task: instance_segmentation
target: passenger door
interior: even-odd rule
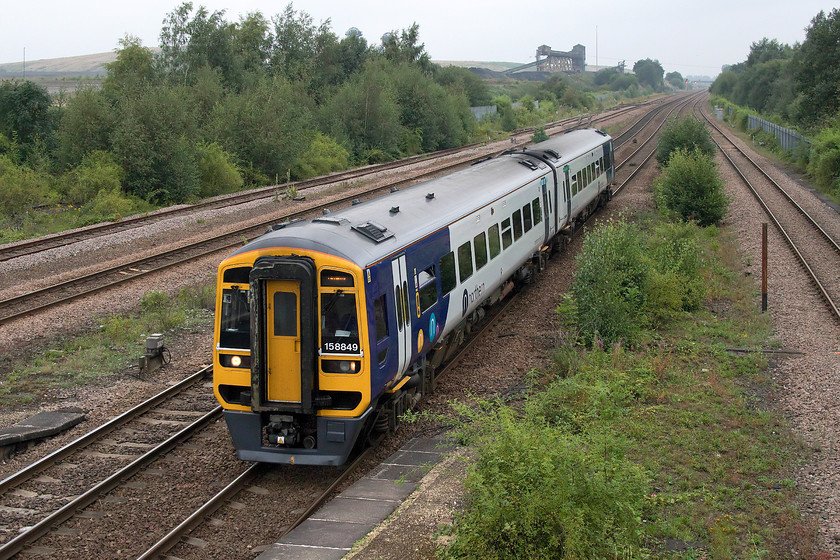
[[[397,331],[396,335],[399,351],[397,380],[407,371],[412,352],[412,343],[407,268],[404,254],[392,260],[394,307],[396,315]]]
[[[266,400],[273,401],[301,403],[301,340],[300,309],[300,282],[285,280],[273,280],[266,283],[267,325],[267,371]]]

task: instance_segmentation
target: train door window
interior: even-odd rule
[[[434,265],[418,273],[419,294],[420,302],[420,307],[424,312],[437,302],[438,297],[437,292],[437,282]]]
[[[502,240],[504,249],[506,249],[511,245],[513,240],[512,237],[511,222],[510,217],[502,221]]]
[[[525,204],[522,208],[522,213],[524,225],[524,232],[527,233],[531,229],[532,225],[532,220],[530,204]]]
[[[474,237],[475,265],[476,270],[480,270],[488,261],[486,237],[486,234],[483,232]]]
[[[455,266],[454,252],[451,252],[440,259],[440,270],[442,295],[446,295],[454,289],[456,285]]]
[[[520,210],[516,210],[513,214],[512,218],[513,218],[514,241],[518,240],[522,235],[522,219]]]
[[[489,249],[490,259],[492,259],[499,255],[501,251],[501,247],[499,233],[499,225],[495,224],[488,229],[488,233]]]
[[[384,294],[374,300],[374,313],[376,337],[377,341],[381,341],[387,337],[389,333],[386,311],[386,298]]]
[[[471,243],[468,241],[458,248],[458,256],[459,278],[460,283],[462,283],[472,275],[473,269]]]
[[[298,332],[297,305],[297,295],[292,292],[283,292],[279,291],[274,293],[274,336],[296,337]]]
[[[541,207],[539,198],[535,198],[532,202],[533,216],[534,225],[541,223],[542,219]]]
[[[403,318],[404,314],[403,305],[403,298],[402,289],[400,285],[396,285],[395,288],[396,314],[397,314],[397,326],[399,331],[402,332],[403,328]]]

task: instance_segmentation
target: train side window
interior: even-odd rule
[[[442,295],[446,295],[454,289],[456,285],[455,266],[454,252],[451,252],[441,258],[440,263],[441,285]]]
[[[591,183],[595,178],[595,165],[593,162],[589,167],[589,182]]]
[[[437,302],[437,282],[434,265],[418,273],[420,307],[424,312]]]
[[[458,247],[458,257],[459,279],[460,283],[462,283],[470,277],[473,272],[472,253],[470,245],[471,245],[470,240]]]
[[[511,222],[510,217],[502,221],[502,236],[503,246],[505,250],[511,245],[513,240],[512,237]]]
[[[522,235],[522,219],[520,210],[516,210],[513,214],[514,236],[514,241],[518,240]]]
[[[501,247],[499,233],[499,225],[495,224],[488,229],[489,251],[490,259],[492,259],[499,255],[501,251]]]
[[[522,207],[522,211],[524,226],[524,232],[527,233],[531,229],[532,225],[532,220],[530,204],[526,204]]]
[[[533,216],[534,225],[541,223],[542,219],[541,207],[539,198],[535,198],[532,202]]]
[[[574,194],[576,194],[582,190],[584,186],[584,178],[582,172],[583,171],[578,171],[577,174],[577,189]]]
[[[483,232],[474,237],[475,265],[476,270],[480,270],[488,261],[486,237],[486,234]]]
[[[388,324],[386,317],[386,299],[384,294],[374,301],[374,312],[376,337],[377,341],[381,341],[389,335]]]

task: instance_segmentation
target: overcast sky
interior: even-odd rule
[[[516,2],[495,0],[423,0],[408,2],[397,0],[296,0],[293,8],[310,13],[316,24],[330,18],[332,30],[341,38],[349,27],[358,27],[369,43],[377,43],[384,32],[408,28],[414,21],[420,25],[420,38],[433,60],[456,60],[526,62],[533,60],[537,45],[547,44],[556,50],[568,51],[577,43],[585,45],[587,64],[614,65],[623,59],[631,69],[635,61],[646,58],[659,60],[666,72],[677,71],[684,75],[717,75],[722,65],[745,61],[751,43],[766,37],[790,44],[804,41],[806,27],[821,9],[828,14],[834,6],[828,2],[812,0],[681,0]],[[145,46],[157,47],[163,18],[181,3],[176,0],[84,0],[76,3],[65,0],[39,0],[35,2],[4,0],[0,18],[0,63],[16,62],[27,61],[114,51],[120,38],[128,34],[139,37]],[[268,18],[283,11],[285,0],[208,0],[193,2],[212,11],[225,9],[225,19],[231,23],[250,12],[260,11]]]

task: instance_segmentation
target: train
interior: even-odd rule
[[[433,390],[440,370],[490,308],[544,269],[552,252],[562,247],[588,216],[611,198],[615,168],[612,138],[602,130],[582,128],[533,145],[509,151],[458,171],[317,217],[274,225],[262,236],[242,246],[218,265],[213,357],[213,385],[238,456],[241,460],[302,465],[342,465],[356,445],[396,428],[403,413],[415,407],[422,396]]]

